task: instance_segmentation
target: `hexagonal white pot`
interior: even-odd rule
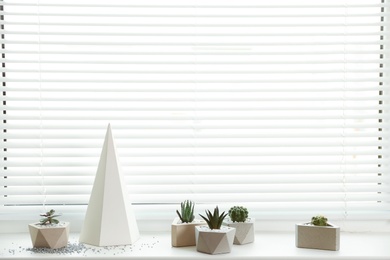
[[[195,229],[196,245],[197,251],[210,254],[217,254],[230,253],[233,244],[235,233],[235,228],[223,226],[219,229],[215,229],[211,230],[208,226],[196,226]]]
[[[38,223],[33,224],[29,224],[29,230],[33,246],[33,247],[42,248],[40,247],[56,249],[67,246],[68,241],[69,237],[69,232],[70,226],[69,222],[60,222],[62,223],[51,225],[41,225]]]
[[[182,223],[179,217],[176,217],[173,221],[171,225],[171,243],[173,247],[195,246],[196,245],[195,236],[195,226],[205,225],[207,223],[203,220],[194,219],[193,222],[189,223]]]
[[[234,227],[236,230],[234,241],[234,244],[241,245],[250,243],[254,242],[254,237],[255,239],[254,232],[254,227],[255,219],[253,218],[249,218],[244,222],[234,222],[229,219],[226,219],[225,224],[230,227]]]
[[[309,223],[305,223],[301,224],[296,224],[295,233],[296,242],[296,246],[300,248],[309,248],[314,249],[329,250],[338,251],[340,246],[340,228],[328,222],[329,226],[315,226]]]

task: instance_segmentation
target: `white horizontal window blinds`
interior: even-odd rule
[[[224,210],[234,205],[245,205],[257,219],[306,219],[319,212],[333,219],[384,219],[389,209],[388,124],[388,69],[387,64],[388,24],[386,20],[388,4],[378,0],[280,1],[252,1],[248,0],[208,1],[85,1],[16,1],[2,0],[2,22],[3,104],[2,161],[0,199],[2,218],[11,219],[21,212],[32,216],[46,208],[55,208],[67,215],[84,215],[94,178],[107,125],[111,123],[122,167],[138,219],[172,219],[180,201],[191,199],[197,203],[198,213],[218,205]]]

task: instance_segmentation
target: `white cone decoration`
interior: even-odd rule
[[[110,125],[108,125],[107,131],[99,163],[92,191],[80,237],[80,242],[97,246],[107,246],[132,244],[139,239],[139,231],[125,184],[118,162],[115,145],[113,139]]]

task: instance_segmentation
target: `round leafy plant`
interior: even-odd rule
[[[327,222],[328,220],[325,216],[319,215],[315,216],[313,216],[311,220],[311,224],[317,226],[328,226],[329,224]]]
[[[51,210],[45,213],[40,214],[40,216],[45,217],[40,220],[40,224],[43,225],[53,224],[57,224],[60,222],[54,218],[60,216],[60,214],[55,215],[55,210],[51,209]]]
[[[245,222],[248,217],[248,212],[247,208],[240,206],[235,206],[231,208],[230,209],[228,213],[230,218],[233,222]]]

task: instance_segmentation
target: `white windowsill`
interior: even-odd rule
[[[28,233],[10,234],[0,234],[0,258],[5,260],[8,259],[24,259],[28,258],[39,259],[56,259],[61,258],[84,259],[86,257],[92,259],[112,259],[113,257],[121,259],[202,259],[211,257],[221,259],[265,259],[270,260],[295,259],[299,260],[306,259],[362,259],[379,260],[390,259],[390,233],[341,233],[341,238],[340,251],[329,251],[295,248],[295,234],[291,232],[260,232],[256,234],[256,239],[254,243],[240,246],[234,245],[231,253],[220,255],[210,255],[197,252],[195,247],[172,248],[170,242],[170,233],[166,232],[158,233],[141,233],[141,239],[131,246],[110,247],[109,249],[90,246],[87,245],[88,250],[84,251],[79,254],[66,255],[54,254],[39,254],[24,250],[31,247],[31,241]],[[72,234],[70,238],[71,243],[78,243],[78,234]]]

